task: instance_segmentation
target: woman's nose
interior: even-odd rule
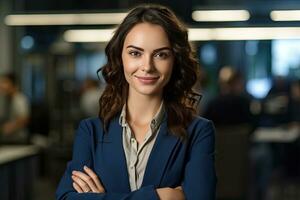
[[[149,72],[153,70],[154,68],[154,64],[153,60],[151,56],[145,56],[143,60],[142,67],[141,65],[142,71],[144,71]]]

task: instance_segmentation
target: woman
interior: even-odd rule
[[[186,199],[209,200],[215,198],[215,191],[216,179],[214,165],[214,129],[212,123],[202,118],[196,117],[194,106],[197,97],[192,88],[197,79],[198,65],[193,56],[186,29],[169,9],[161,6],[146,5],[134,8],[119,26],[106,48],[108,62],[102,69],[102,73],[107,83],[106,89],[100,99],[100,108],[99,117],[83,120],[80,124],[75,140],[72,161],[68,164],[67,169],[58,187],[56,196],[58,200],[67,199],[108,199],[170,199],[175,200]]]

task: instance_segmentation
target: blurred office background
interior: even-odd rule
[[[199,108],[199,114],[214,121],[216,128],[216,167],[219,180],[217,194],[217,199],[230,200],[283,200],[287,199],[292,200],[300,199],[300,147],[299,143],[300,99],[300,2],[289,0],[195,0],[178,1],[157,0],[147,2],[163,4],[173,9],[189,28],[189,39],[193,42],[201,67],[201,76],[195,89],[203,95]],[[0,142],[0,198],[4,200],[9,199],[53,199],[56,186],[66,166],[67,161],[71,159],[72,143],[79,120],[86,117],[96,115],[94,105],[105,84],[102,78],[95,73],[106,61],[104,49],[112,31],[129,9],[144,1],[134,0],[112,0],[108,1],[86,0],[45,0],[41,1],[27,0],[0,0],[0,76],[9,73],[14,75],[20,90],[27,98],[30,111],[30,116],[26,126],[28,133],[26,140],[22,142]],[[0,97],[0,124],[7,118],[5,94]]]

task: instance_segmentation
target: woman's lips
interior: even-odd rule
[[[160,77],[149,77],[135,76],[141,83],[146,84],[152,84],[156,82],[159,78]]]

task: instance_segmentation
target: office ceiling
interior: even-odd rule
[[[269,15],[271,10],[276,9],[300,9],[300,1],[288,0],[153,0],[149,1],[135,0],[37,0],[0,0],[10,4],[11,9],[11,14],[24,13],[63,13],[86,12],[99,12],[103,11],[107,12],[114,11],[123,11],[142,3],[157,3],[165,5],[174,10],[177,15],[191,27],[202,27],[206,28],[213,27],[229,27],[274,26],[291,26],[300,27],[300,21],[292,22],[275,22],[271,20]],[[193,21],[191,15],[192,11],[197,9],[246,9],[250,12],[251,16],[250,20],[243,22],[197,22]],[[66,30],[72,28],[82,28],[81,26],[65,26],[37,27],[29,27],[24,28],[24,34],[28,34],[39,39],[38,43],[47,45],[52,43],[60,35]],[[83,28],[97,28],[102,27],[96,25],[94,26],[83,26]]]
[[[273,23],[269,19],[269,12],[273,9],[300,9],[300,1],[290,0],[153,0],[149,1],[135,0],[44,0],[40,1],[34,0],[16,0],[12,1],[8,0],[2,0],[12,4],[11,9],[13,13],[47,13],[79,12],[108,11],[125,10],[141,3],[157,3],[166,5],[174,10],[179,17],[189,24],[194,24],[199,25],[199,23],[194,23],[191,17],[191,12],[196,9],[246,9],[250,11],[252,18],[248,23],[252,24],[263,23]],[[210,23],[204,23],[205,27]]]

